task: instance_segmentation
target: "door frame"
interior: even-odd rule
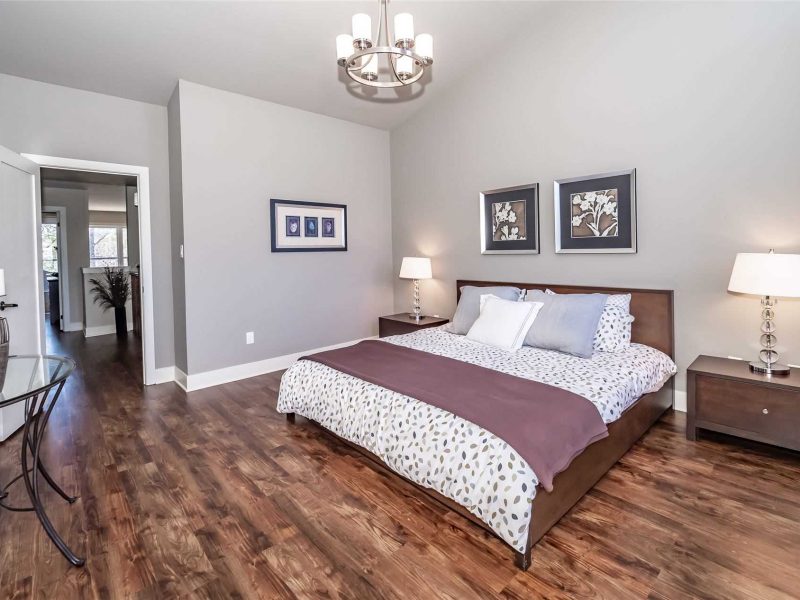
[[[158,383],[155,363],[154,314],[150,204],[149,168],[142,166],[29,154],[22,155],[42,167],[125,175],[137,177],[138,207],[139,213],[140,271],[140,284],[142,315],[143,363],[144,385],[150,385]],[[41,267],[41,251],[39,257]],[[41,242],[40,234],[37,239]]]
[[[50,212],[58,214],[58,231],[57,238],[58,248],[57,253],[59,270],[59,274],[60,328],[61,331],[71,331],[71,324],[72,326],[69,298],[70,290],[69,286],[68,261],[67,215],[67,208],[62,206],[42,206],[41,212]]]
[[[36,312],[39,316],[39,325],[37,329],[38,337],[38,345],[42,354],[46,353],[44,326],[44,314],[43,279],[41,275],[42,259],[41,234],[41,209],[40,168],[39,164],[28,157],[19,154],[0,146],[0,161],[33,176],[32,181],[34,205],[33,209],[34,216],[33,231],[35,264],[33,265],[35,272],[34,280],[36,289]]]

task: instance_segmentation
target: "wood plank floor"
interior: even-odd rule
[[[46,500],[53,521],[74,548],[88,557],[85,569],[70,568],[43,534],[33,515],[0,512],[0,598],[502,598],[797,598],[800,593],[800,463],[799,455],[718,438],[689,443],[683,437],[684,416],[670,413],[534,548],[532,568],[526,574],[514,568],[510,550],[498,540],[396,479],[376,472],[366,462],[301,418],[292,426],[274,411],[280,375],[272,374],[185,395],[174,383],[142,389],[140,359],[133,340],[120,344],[111,336],[84,340],[79,333],[54,337],[52,351],[73,355],[80,365],[50,423],[45,460],[64,487],[82,498],[71,507],[51,492]],[[0,446],[0,481],[16,475],[19,435]],[[23,501],[22,490],[14,490],[14,500]]]

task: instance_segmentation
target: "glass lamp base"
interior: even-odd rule
[[[790,367],[784,364],[776,363],[769,365],[758,359],[757,361],[751,361],[749,364],[751,371],[758,373],[770,375],[788,375],[790,371]]]

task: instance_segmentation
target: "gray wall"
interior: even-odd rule
[[[174,342],[176,367],[185,373],[188,373],[187,358],[185,278],[184,262],[180,255],[179,247],[183,242],[183,198],[181,156],[181,137],[180,86],[177,84],[168,105],[169,156],[170,178],[170,209],[172,246],[170,254],[172,269],[173,302],[174,314]]]
[[[180,85],[180,136],[181,140],[188,365],[190,374],[256,361],[377,334],[377,317],[392,309],[390,174],[388,132],[182,81]],[[345,203],[348,207],[348,252],[270,253],[269,198]],[[255,331],[255,345],[244,345],[246,331]]]
[[[85,189],[43,186],[42,191],[42,206],[66,207],[66,222],[62,224],[62,231],[66,231],[67,243],[67,259],[68,263],[65,268],[68,274],[69,296],[69,315],[65,315],[65,327],[72,329],[71,325],[77,327],[84,322],[82,267],[89,267],[89,238],[88,234],[89,226],[88,194]]]
[[[174,365],[171,268],[170,261],[160,258],[169,255],[170,242],[167,133],[167,109],[163,107],[0,74],[0,144],[18,152],[146,166],[150,169],[151,225],[153,249],[153,286],[155,314],[155,361],[157,367]]]
[[[482,67],[391,135],[394,263],[397,272],[402,255],[431,255],[435,280],[423,283],[424,312],[453,313],[456,277],[675,289],[679,390],[685,390],[684,370],[697,354],[756,356],[761,312],[758,298],[727,294],[726,288],[735,254],[740,251],[800,252],[800,112],[795,99],[800,98],[799,4],[552,3],[543,7],[540,15],[508,49],[498,49]],[[635,255],[554,255],[552,180],[632,167],[638,168],[639,253]],[[478,192],[532,182],[541,183],[541,256],[480,256]],[[787,300],[778,304],[778,344],[787,359],[800,364],[800,302]],[[395,282],[395,308],[409,307],[410,282]]]

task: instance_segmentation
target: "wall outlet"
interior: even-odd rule
[[[184,246],[185,245],[181,244],[179,246],[179,254],[181,259],[185,258],[184,257]]]
[[[246,344],[254,344],[254,332],[247,332],[246,335]]]

